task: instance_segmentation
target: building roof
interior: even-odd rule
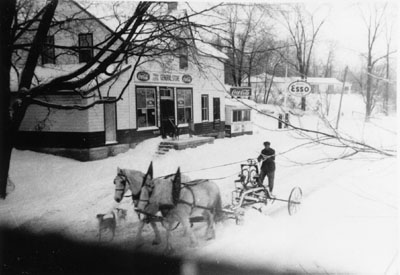
[[[247,99],[235,98],[227,98],[229,97],[225,98],[225,106],[231,107],[237,109],[250,109],[254,107],[256,107],[256,103],[252,100]]]
[[[207,43],[205,43],[199,40],[196,40],[195,43],[197,49],[199,54],[205,56],[207,56],[217,58],[228,59],[228,56],[224,53],[220,51],[211,45]]]
[[[113,32],[121,27],[121,22],[125,22],[133,13],[136,9],[137,3],[136,1],[120,1],[112,0],[104,1],[82,0],[74,0],[75,4],[82,9],[91,16],[95,18],[102,24],[112,32]],[[209,44],[202,41],[200,38],[196,37],[195,41],[195,45],[199,55],[216,58],[229,59],[226,55]]]
[[[42,83],[46,83],[52,79],[68,74],[76,70],[85,65],[81,63],[79,64],[68,64],[60,65],[47,64],[43,66],[36,66],[35,71],[35,77],[32,82],[32,86],[36,86]],[[82,91],[87,91],[91,90],[96,87],[99,86],[110,78],[110,75],[104,74],[100,74],[95,81],[95,80],[90,81],[88,84],[81,88]],[[18,79],[22,72],[22,68],[17,68],[18,72],[17,73],[15,69],[11,69],[10,74],[10,90],[13,92],[18,91],[19,79]],[[122,73],[127,72],[125,71],[131,67],[131,65],[126,65],[116,74],[113,76],[117,76]],[[86,72],[83,76],[83,74],[72,80],[77,80],[84,77],[88,72]],[[110,65],[109,71],[113,70]]]

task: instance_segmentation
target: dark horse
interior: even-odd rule
[[[153,177],[153,171],[152,164],[151,162],[149,168],[146,174],[136,170],[123,169],[117,168],[117,175],[114,180],[115,188],[114,200],[118,203],[122,201],[124,195],[128,189],[131,191],[132,197],[135,207],[137,207],[139,200],[142,187],[145,183],[150,183]],[[151,227],[152,227],[155,234],[155,238],[152,244],[159,244],[161,241],[160,234],[156,224],[154,222],[150,222]],[[142,231],[145,224],[145,219],[140,219],[140,222],[138,232],[136,237],[140,242],[142,238]]]
[[[172,250],[171,244],[169,243],[170,233],[179,223],[183,226],[185,234],[189,234],[191,245],[195,245],[197,240],[191,228],[190,217],[201,217],[207,223],[206,238],[215,238],[215,221],[219,220],[223,214],[222,211],[220,191],[218,187],[213,181],[207,180],[200,180],[188,181],[188,178],[181,176],[179,168],[176,173],[162,178],[157,178],[149,182],[149,180],[143,185],[138,206],[142,211],[149,214],[149,216],[153,216],[160,210],[164,218],[162,223],[166,229],[166,251]]]

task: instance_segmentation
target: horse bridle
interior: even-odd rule
[[[124,192],[126,189],[126,183],[130,184],[130,183],[126,175],[120,173],[116,176],[119,176],[122,180],[122,182],[124,186],[124,188],[116,188],[115,191]],[[139,193],[135,195],[133,194],[126,196],[123,197],[132,197],[132,200],[139,200],[140,198],[140,191]]]
[[[115,191],[124,192],[126,188],[126,182],[128,182],[128,180],[126,176],[122,174],[119,173],[116,175],[122,179],[122,182],[124,186],[124,188],[116,188]]]

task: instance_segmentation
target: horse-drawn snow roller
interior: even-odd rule
[[[256,205],[266,205],[274,203],[275,201],[286,202],[289,215],[294,215],[298,210],[301,204],[302,196],[302,191],[300,187],[294,187],[291,191],[288,199],[277,198],[271,194],[269,189],[258,183],[259,169],[256,160],[252,159],[248,159],[246,164],[241,164],[241,170],[237,180],[235,180],[235,188],[232,192],[231,199],[231,204],[223,207],[222,211],[226,219],[234,219],[238,225],[244,216],[246,206],[247,207],[252,207],[261,211],[261,207],[257,208]],[[149,214],[139,209],[135,209],[138,213],[146,215],[147,222],[162,222],[163,218],[159,216]],[[189,222],[194,223],[204,221],[203,217],[191,217]],[[181,185],[187,187],[186,182]],[[202,206],[197,205],[198,208],[202,208]]]
[[[222,208],[220,191],[217,184],[209,179],[191,180],[180,172],[180,167],[176,173],[161,177],[153,178],[152,162],[146,174],[139,171],[126,169],[117,169],[117,175],[114,180],[115,188],[114,200],[119,203],[127,190],[131,190],[131,196],[140,221],[136,237],[140,240],[144,224],[150,223],[155,234],[154,244],[159,244],[161,240],[156,223],[160,221],[166,230],[167,250],[171,249],[170,238],[170,231],[176,229],[181,223],[184,232],[188,232],[191,243],[195,238],[191,226],[196,222],[207,222],[206,232],[207,238],[215,238],[215,222],[222,219],[235,219],[237,224],[241,221],[245,212],[245,207],[260,204],[266,205],[270,202],[279,201],[287,202],[290,216],[296,212],[301,203],[302,192],[299,187],[293,188],[287,200],[276,198],[265,187],[258,183],[258,163],[251,159],[246,164],[242,164],[239,179],[235,181],[235,188],[232,193],[232,204]],[[161,211],[161,217],[157,213]]]
[[[225,213],[233,217],[238,221],[245,210],[239,210],[249,206],[254,206],[257,204],[267,205],[276,201],[286,202],[287,203],[289,215],[295,214],[298,210],[300,206],[302,198],[302,191],[300,187],[294,187],[291,191],[288,199],[277,198],[271,194],[269,190],[258,182],[259,170],[256,160],[252,159],[248,159],[247,163],[241,165],[241,171],[239,175],[239,179],[235,181],[235,188],[232,192],[232,204],[224,209]]]

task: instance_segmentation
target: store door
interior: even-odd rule
[[[116,103],[108,103],[104,104],[104,120],[105,138],[105,142],[106,144],[111,143],[116,143],[117,141],[117,135],[116,130],[117,132],[116,119]]]
[[[213,128],[215,129],[219,129],[220,127],[220,98],[213,98]]]
[[[163,138],[166,138],[167,136],[171,136],[171,137],[175,135],[175,129],[176,125],[175,116],[175,108],[173,92],[173,88],[160,88],[160,111],[161,129],[161,133]]]

